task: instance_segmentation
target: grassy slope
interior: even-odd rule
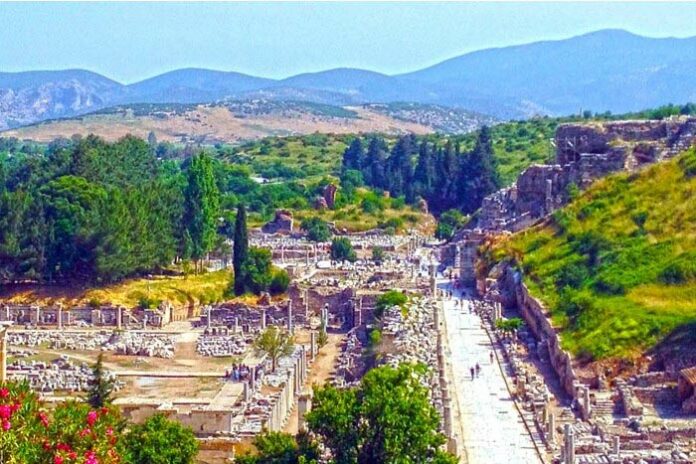
[[[631,357],[654,345],[677,328],[696,321],[696,178],[685,165],[696,166],[696,151],[691,151],[676,160],[654,166],[636,175],[620,174],[601,180],[567,207],[556,214],[551,225],[532,229],[516,235],[501,244],[496,251],[497,257],[514,256],[521,262],[530,290],[551,308],[554,322],[564,328],[563,341],[566,348],[577,354],[597,359],[607,357]]]
[[[138,278],[128,279],[122,282],[105,287],[85,289],[74,288],[69,286],[28,286],[8,287],[3,289],[3,299],[18,303],[30,303],[51,304],[59,301],[69,306],[94,302],[108,302],[116,304],[122,304],[128,307],[136,306],[142,298],[148,297],[153,300],[168,300],[177,304],[200,303],[207,303],[224,300],[223,295],[228,286],[231,279],[231,273],[226,270],[196,275],[192,275],[185,277],[166,277],[150,279]]]

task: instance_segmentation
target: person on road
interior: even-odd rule
[[[475,370],[474,367],[471,367],[470,369],[471,377],[472,382],[474,379],[475,374]]]
[[[479,364],[477,363],[475,367],[476,371],[476,377],[478,377],[480,373],[481,368]]]
[[[492,363],[493,365],[494,356],[493,352],[491,351],[489,355],[491,365]]]

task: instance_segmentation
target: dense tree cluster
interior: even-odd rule
[[[166,266],[178,257],[199,260],[212,248],[218,214],[218,195],[209,158],[204,155],[195,156],[183,165],[157,159],[146,142],[133,137],[126,137],[115,143],[107,143],[93,135],[82,139],[51,144],[44,153],[4,153],[0,158],[0,279],[4,281],[50,281],[72,279],[107,282]]]
[[[353,172],[359,172],[365,184],[377,189],[387,191],[394,197],[404,197],[407,203],[414,203],[420,198],[427,200],[432,210],[438,212],[456,208],[468,214],[478,209],[484,196],[494,192],[500,185],[494,159],[490,129],[484,127],[479,131],[475,145],[471,151],[463,152],[459,143],[447,140],[442,145],[424,138],[419,140],[413,135],[399,137],[390,151],[385,140],[375,135],[366,140],[359,138],[354,139],[344,153],[342,162],[343,178]],[[350,178],[358,178],[355,174]]]

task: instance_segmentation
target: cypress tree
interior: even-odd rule
[[[88,392],[87,401],[94,409],[103,407],[111,402],[113,393],[114,385],[113,379],[108,378],[103,366],[103,355],[100,353],[95,365],[92,368],[93,378],[90,382],[90,386]]]
[[[243,204],[239,204],[235,221],[233,253],[234,285],[234,292],[237,296],[243,294],[245,290],[245,277],[243,274],[243,265],[248,256],[248,235],[246,217],[246,211]]]
[[[350,170],[361,170],[365,160],[364,150],[360,138],[356,137],[351,143],[348,148],[344,151],[342,165],[343,172]]]

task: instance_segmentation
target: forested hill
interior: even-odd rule
[[[562,329],[564,347],[585,360],[619,357],[631,358],[657,346],[656,354],[687,363],[696,353],[696,212],[692,204],[696,194],[696,151],[692,149],[673,160],[655,165],[637,174],[618,174],[599,181],[591,188],[554,215],[551,222],[517,234],[493,247],[491,251],[496,260],[512,259],[521,270],[530,291],[548,305],[555,324]]]

